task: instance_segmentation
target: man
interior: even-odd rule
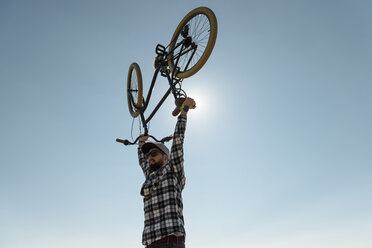
[[[167,147],[161,143],[156,143],[146,142],[148,136],[141,136],[139,140],[138,157],[139,155],[139,163],[144,173],[146,180],[141,189],[141,194],[144,198],[145,224],[142,239],[142,243],[148,248],[158,248],[162,247],[173,248],[185,248],[185,231],[184,226],[182,193],[185,183],[185,178],[183,164],[183,146],[188,110],[195,108],[195,101],[191,98],[186,98],[180,108],[180,112],[173,137],[173,142],[170,154]]]

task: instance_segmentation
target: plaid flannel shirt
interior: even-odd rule
[[[141,194],[144,198],[144,210],[145,214],[144,229],[142,239],[143,245],[148,245],[155,241],[172,234],[179,236],[185,234],[183,212],[182,191],[185,184],[185,178],[183,164],[183,145],[187,119],[185,115],[179,115],[173,138],[173,142],[169,158],[168,163],[161,167],[157,173],[151,173],[149,169],[149,163],[140,148],[138,148],[139,163],[144,173],[146,180],[141,189]]]

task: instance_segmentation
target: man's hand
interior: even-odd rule
[[[189,108],[186,110],[193,109],[197,108],[196,107],[196,104],[194,100],[194,99],[188,97],[183,103],[182,106]],[[186,115],[187,113],[187,111],[185,111],[185,109],[181,107],[181,114]]]
[[[141,148],[143,144],[144,145],[147,140],[148,140],[149,136],[140,135],[139,140],[139,145]]]

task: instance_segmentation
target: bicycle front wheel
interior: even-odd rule
[[[140,112],[138,108],[142,107],[143,99],[142,77],[140,68],[138,64],[136,63],[132,63],[129,68],[128,72],[127,83],[127,95],[128,105],[129,111],[132,117],[134,117],[134,118],[138,116]]]
[[[214,47],[217,35],[217,20],[213,11],[206,7],[199,7],[188,13],[182,20],[176,29],[171,40],[169,47],[168,65],[172,72],[179,66],[179,70],[176,76],[179,78],[186,78],[192,76],[201,69],[208,59]]]

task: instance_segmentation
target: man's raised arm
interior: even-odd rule
[[[183,164],[184,160],[183,155],[183,148],[184,136],[186,128],[187,118],[187,112],[189,109],[193,109],[197,106],[195,106],[195,101],[191,98],[187,98],[184,102],[181,107],[181,113],[178,117],[178,119],[173,137],[173,142],[171,150],[170,159],[170,161],[173,167],[174,172],[179,175],[180,179],[184,177],[184,171]]]
[[[145,156],[141,149],[142,147],[145,143],[148,138],[148,136],[141,136],[139,139],[138,154],[139,164],[142,169],[144,174],[146,178],[148,177],[150,172],[149,171],[149,165],[148,161]]]

